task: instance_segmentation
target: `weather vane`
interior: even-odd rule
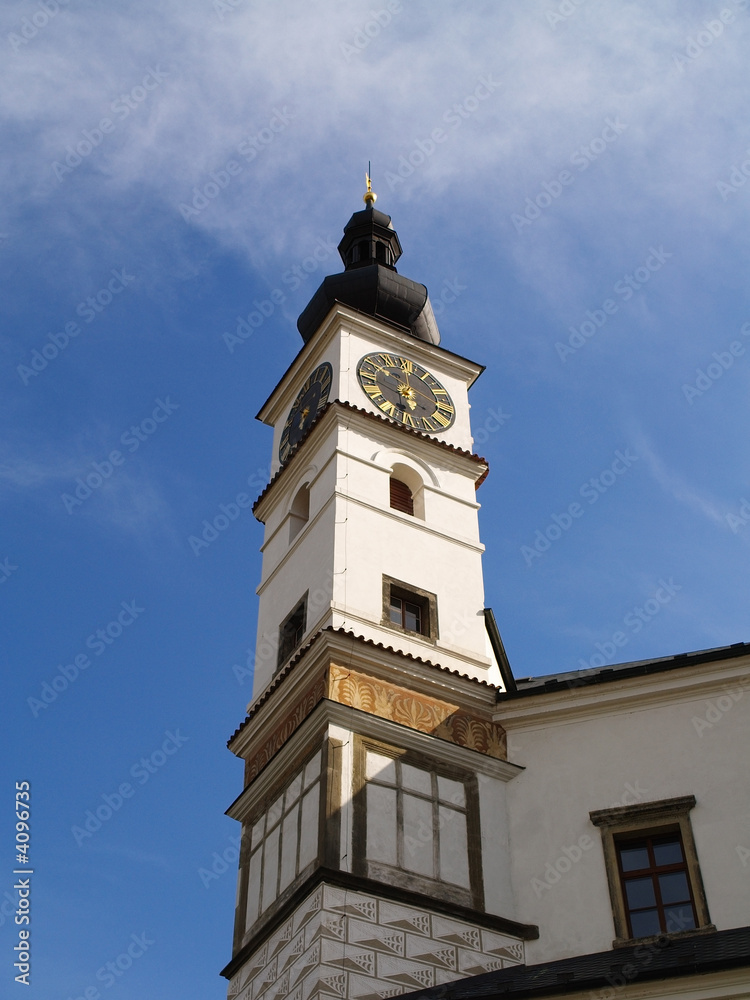
[[[363,195],[363,199],[369,209],[372,207],[377,199],[377,195],[372,191],[371,180],[371,165],[369,160],[368,162],[368,170],[366,174],[366,185],[367,189],[365,194]]]

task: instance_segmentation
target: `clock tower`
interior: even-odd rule
[[[304,345],[257,415],[273,430],[271,479],[253,507],[264,527],[253,698],[228,747],[245,762],[244,789],[227,812],[243,826],[232,961],[226,966],[230,1000],[387,997],[524,962],[524,941],[537,936],[536,927],[517,921],[512,893],[505,802],[506,785],[522,770],[507,760],[505,732],[493,719],[497,692],[513,685],[497,627],[484,599],[476,491],[488,472],[486,461],[473,453],[467,393],[483,367],[443,347],[426,288],[396,272],[401,246],[389,216],[375,209],[369,179],[364,209],[351,216],[339,247],[345,271],[326,277],[297,322]]]

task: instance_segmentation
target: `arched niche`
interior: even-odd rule
[[[310,506],[310,492],[309,483],[305,482],[299,488],[295,494],[289,510],[289,542],[291,543],[309,520]]]

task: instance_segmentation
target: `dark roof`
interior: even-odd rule
[[[632,946],[533,966],[517,966],[460,980],[456,982],[401,995],[416,1000],[465,1000],[470,998],[541,997],[605,988],[609,991],[616,986],[697,974],[703,974],[750,966],[750,926],[723,931],[671,937],[664,936]]]
[[[395,265],[402,252],[399,240],[389,216],[375,209],[370,203],[366,209],[354,213],[344,228],[344,234],[338,249],[346,270],[325,278],[300,316],[297,325],[305,343],[312,338],[335,302],[341,302],[364,313],[384,320],[403,329],[408,335],[438,345],[440,336],[425,286],[397,273]]]
[[[381,264],[374,263],[366,267],[355,270],[348,270],[325,278],[298,319],[297,326],[304,340],[308,341],[320,326],[336,301],[369,315],[386,321],[401,328],[411,336],[435,344],[439,343],[439,334],[430,309],[426,311],[428,292],[426,287]]]
[[[503,701],[568,689],[589,686],[683,668],[710,662],[738,657],[750,654],[750,643],[736,643],[729,646],[721,647],[654,659],[617,664],[596,669],[572,671],[546,675],[516,679],[516,691],[499,691],[498,698]]]

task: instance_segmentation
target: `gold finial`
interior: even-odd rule
[[[366,185],[367,189],[365,194],[363,195],[363,199],[369,209],[372,207],[377,199],[377,195],[372,191],[370,169],[370,163],[368,160],[368,170],[366,174]]]

